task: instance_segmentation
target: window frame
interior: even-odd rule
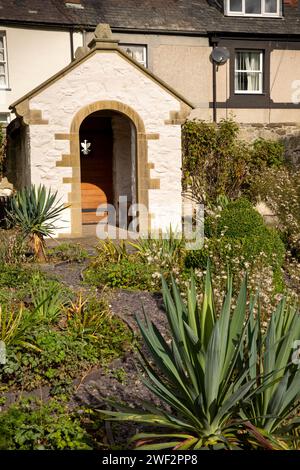
[[[237,12],[235,11],[231,11],[230,8],[230,4],[231,0],[226,0],[225,5],[225,15],[230,16],[235,16],[256,17],[262,17],[281,18],[282,16],[282,0],[276,0],[277,2],[277,9],[276,13],[273,13],[265,12],[265,0],[260,0],[261,2],[261,13],[246,13],[245,10],[245,6],[246,0],[242,0],[242,11]]]
[[[3,44],[4,60],[0,60],[0,65],[4,65],[4,70],[5,84],[3,85],[0,84],[0,90],[5,90],[9,89],[9,82],[8,63],[7,44],[7,42],[6,33],[0,31],[0,36],[3,40]]]
[[[8,112],[0,112],[0,123],[1,125],[6,127],[11,121],[11,114]],[[5,116],[5,119],[1,119],[1,118]]]
[[[237,109],[270,108],[273,102],[270,95],[271,91],[271,80],[270,65],[271,53],[274,48],[274,42],[269,42],[264,39],[258,40],[246,39],[243,37],[213,37],[211,44],[217,45],[221,47],[225,47],[229,50],[230,58],[228,62],[228,87],[229,95],[223,104],[219,102],[219,106],[224,106],[228,109]],[[260,94],[239,94],[234,92],[235,85],[234,81],[235,77],[234,71],[235,67],[235,51],[243,49],[248,50],[256,50],[263,51],[263,92]],[[285,43],[281,44],[284,48]]]
[[[262,95],[264,92],[264,50],[254,49],[235,49],[234,56],[234,94],[239,95]],[[237,53],[241,53],[242,52],[253,52],[258,53],[260,58],[260,70],[255,71],[249,70],[237,70],[236,67],[236,61]],[[260,74],[260,79],[259,81],[260,85],[259,90],[237,90],[236,87],[236,74],[239,73],[246,73],[248,72],[256,73]]]
[[[137,61],[133,56],[132,58],[138,62],[138,63],[146,68],[148,68],[148,48],[147,44],[133,43],[125,43],[121,42],[120,41],[119,46],[130,58],[131,56],[126,50],[126,48],[138,47],[143,48],[145,57],[144,56],[145,60],[143,62],[139,61]]]

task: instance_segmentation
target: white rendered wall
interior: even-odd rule
[[[43,118],[49,121],[48,125],[30,125],[31,161],[31,181],[36,184],[42,183],[58,191],[63,201],[67,202],[72,185],[62,183],[63,177],[72,177],[72,168],[56,167],[56,162],[61,160],[62,154],[70,154],[69,141],[55,140],[55,133],[69,133],[72,121],[78,111],[91,103],[104,100],[117,101],[129,106],[135,110],[144,122],[146,133],[160,134],[159,140],[148,140],[148,162],[155,165],[149,177],[160,179],[160,190],[149,190],[149,208],[154,217],[152,221],[153,229],[168,229],[170,225],[178,228],[181,224],[181,125],[166,125],[165,121],[170,119],[170,111],[180,111],[180,101],[130,62],[114,51],[97,52],[93,55],[46,88],[30,100],[30,109],[41,110]],[[59,232],[70,233],[70,211],[66,211],[64,228]]]

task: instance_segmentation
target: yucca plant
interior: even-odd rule
[[[258,305],[258,319],[255,319],[252,310],[248,326],[247,343],[247,348],[249,355],[249,378],[256,378],[257,387],[261,389],[261,393],[254,394],[245,410],[240,414],[248,419],[265,433],[271,434],[278,433],[284,421],[287,426],[287,418],[291,419],[290,425],[292,425],[293,411],[299,406],[300,394],[300,370],[292,360],[292,354],[295,341],[300,340],[300,317],[298,309],[294,306],[287,305],[285,299],[281,299],[264,332],[259,321],[260,310]],[[300,424],[297,419],[297,427]]]
[[[153,449],[172,448],[176,449],[225,448],[231,449],[251,446],[256,448],[281,449],[287,448],[283,437],[273,433],[296,409],[300,398],[300,371],[290,362],[294,338],[299,338],[300,319],[296,309],[287,307],[282,300],[263,333],[257,296],[247,296],[247,278],[242,283],[235,307],[232,306],[232,279],[229,275],[227,291],[220,313],[215,310],[210,269],[208,264],[201,305],[193,276],[187,294],[187,301],[183,300],[178,287],[173,281],[171,290],[163,279],[163,297],[170,330],[170,342],[163,337],[149,317],[145,316],[145,322],[137,319],[140,330],[152,357],[151,363],[142,355],[141,362],[144,373],[142,380],[146,387],[168,407],[159,408],[148,402],[143,402],[143,410],[138,411],[114,405],[119,411],[100,411],[108,420],[133,421],[167,429],[167,433],[139,433],[131,439],[139,449]]]
[[[12,198],[9,210],[7,211],[7,215],[9,222],[20,230],[25,238],[28,237],[37,259],[42,260],[46,259],[44,238],[53,235],[58,219],[65,208],[65,204],[60,204],[57,200],[57,192],[51,193],[51,189],[47,190],[45,186],[41,185],[37,188],[33,185],[22,189]]]
[[[5,305],[0,305],[0,341],[2,341],[6,347],[13,345],[17,345],[33,349],[40,351],[34,344],[27,340],[27,334],[29,333],[32,323],[32,318],[30,312],[27,311],[22,304],[21,304],[18,310],[8,309]]]
[[[39,273],[32,276],[30,290],[32,301],[34,308],[34,315],[35,321],[39,321],[51,323],[56,321],[62,312],[64,308],[69,302],[69,298],[63,288],[55,281],[46,281],[44,277]]]

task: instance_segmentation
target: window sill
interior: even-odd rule
[[[253,14],[235,13],[225,13],[225,16],[230,17],[236,17],[255,18],[259,18],[284,19],[284,17],[283,15],[271,14]]]
[[[252,93],[235,93],[230,96],[226,103],[228,107],[237,108],[250,108],[265,107],[269,107],[270,99],[269,94],[265,93],[252,94]]]
[[[0,91],[12,91],[12,89],[11,88],[3,87],[4,88],[0,87]]]
[[[247,96],[266,96],[266,93],[260,92],[248,92],[240,91],[242,92],[236,91],[234,92],[234,96],[240,97]]]

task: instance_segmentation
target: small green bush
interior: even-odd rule
[[[213,203],[219,195],[223,194],[231,198],[235,198],[239,195],[241,187],[247,175],[247,171],[248,163],[251,158],[251,151],[250,146],[238,139],[239,127],[232,119],[227,120],[222,120],[217,124],[194,120],[186,122],[183,127],[183,188],[198,202]]]
[[[85,272],[85,281],[95,286],[104,285],[113,288],[119,288],[133,290],[153,290],[154,288],[153,275],[155,271],[155,266],[145,263],[137,256],[132,255],[122,259],[118,262],[112,262],[103,267],[98,265],[97,262],[92,265],[90,269]]]
[[[254,202],[263,200],[275,215],[277,220],[277,226],[286,245],[288,250],[290,250],[293,256],[300,260],[300,173],[299,169],[284,166],[280,168],[270,168],[261,173],[253,182],[250,188],[249,195]]]
[[[253,146],[251,162],[251,165],[253,165],[254,169],[258,169],[260,170],[264,167],[279,167],[284,164],[284,154],[285,148],[283,143],[278,141],[268,140],[260,138],[254,141]]]
[[[101,332],[98,336],[97,341],[87,336],[79,336],[72,326],[68,324],[65,329],[49,328],[48,324],[35,326],[33,322],[31,330],[27,337],[27,341],[35,345],[35,349],[29,349],[22,346],[7,347],[6,363],[0,369],[0,383],[14,389],[22,387],[22,389],[31,390],[41,385],[49,385],[53,390],[60,384],[66,384],[75,378],[82,375],[83,371],[90,369],[91,365],[98,365],[105,366],[115,359],[123,355],[125,351],[131,349],[132,336],[130,331],[120,319],[107,314],[101,317]]]
[[[260,236],[263,234],[267,233],[267,229],[264,223],[262,216],[256,211],[248,200],[244,198],[239,199],[229,203],[226,208],[223,209],[217,221],[217,231],[216,235],[220,237],[223,232],[228,238],[241,238],[251,236]]]
[[[79,244],[69,243],[62,243],[47,250],[47,256],[49,261],[63,261],[76,262],[80,263],[87,259],[89,255],[87,251]]]
[[[188,121],[184,124],[182,133],[183,147],[183,189],[195,200],[201,203],[212,205],[216,203],[218,196],[224,195],[231,199],[236,199],[248,189],[255,179],[264,169],[273,167],[277,168],[283,164],[284,158],[284,147],[281,142],[262,139],[257,139],[253,144],[243,141],[239,137],[239,125],[231,119],[221,120],[218,124],[196,120]]]
[[[187,253],[185,263],[187,268],[194,268],[205,269],[208,259],[212,259],[214,265],[217,269],[221,266],[226,270],[228,266],[234,273],[241,269],[248,269],[255,266],[258,261],[264,266],[268,266],[272,267],[274,275],[274,291],[281,291],[283,287],[281,268],[284,261],[285,253],[285,247],[279,235],[275,229],[270,228],[265,225],[262,217],[252,206],[250,202],[245,199],[240,199],[230,203],[221,212],[219,218],[209,220],[208,223],[210,233],[215,233],[213,237],[207,239],[203,249],[196,251],[191,251]]]
[[[21,267],[20,265],[10,265],[2,264],[0,267],[0,287],[9,287],[11,288],[16,287],[20,287],[28,283],[28,279],[30,276],[30,271]]]
[[[19,403],[12,405],[7,411],[0,413],[0,450],[92,450],[92,443],[90,438],[82,426],[80,417],[75,412],[71,412],[65,404],[52,400],[48,403],[43,403],[37,400],[24,400]]]

